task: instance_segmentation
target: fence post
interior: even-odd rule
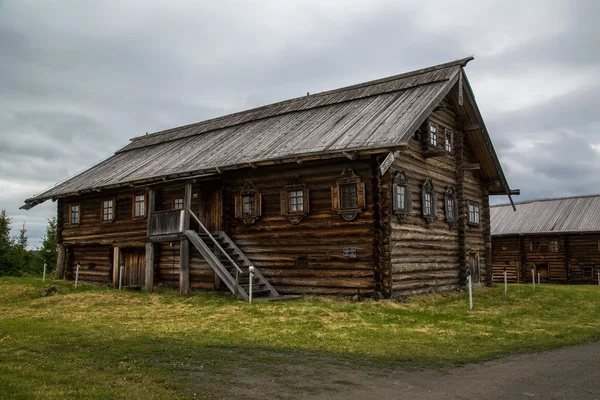
[[[78,279],[80,267],[80,263],[78,262],[76,266],[76,273],[75,284],[75,288],[77,288],[78,284]]]
[[[45,282],[46,277],[46,273],[47,265],[45,261],[43,264],[43,282]]]
[[[120,264],[119,273],[119,290],[123,289],[122,288],[122,282],[124,266],[124,262],[121,260]]]
[[[467,278],[469,297],[469,310],[472,310],[473,308],[472,288],[472,278],[470,273],[468,272]]]
[[[504,267],[504,296],[506,300],[507,294],[507,269],[508,268]]]
[[[533,290],[535,290],[535,268],[532,268],[532,276],[533,286]]]
[[[253,280],[254,268],[253,266],[249,266],[249,303],[251,306],[252,302],[252,296],[253,298],[252,292]]]
[[[598,285],[600,285],[600,271],[598,271]]]
[[[538,274],[538,285],[542,284],[541,283],[540,275],[541,275],[539,271]]]

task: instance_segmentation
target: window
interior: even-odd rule
[[[344,184],[340,185],[341,193],[341,209],[350,209],[357,208],[358,204],[358,200],[357,185],[355,184]]]
[[[582,278],[587,279],[591,279],[594,277],[593,274],[593,266],[591,265],[580,265],[582,276]]]
[[[438,127],[435,123],[430,123],[429,128],[429,145],[435,147],[439,146],[438,145]]]
[[[253,216],[255,211],[255,203],[254,194],[248,194],[243,196],[243,215],[246,216]]]
[[[251,225],[259,219],[262,213],[262,195],[252,182],[246,182],[240,191],[234,195],[235,205],[235,218],[243,220],[244,224]]]
[[[80,205],[78,204],[74,204],[69,206],[69,220],[71,225],[79,225],[80,221]]]
[[[280,193],[280,201],[281,215],[287,217],[292,224],[298,224],[304,217],[308,215],[309,203],[309,191],[306,187],[306,185],[298,176],[294,176]]]
[[[180,210],[184,208],[184,202],[183,198],[175,198],[173,204],[173,208],[176,210]]]
[[[541,246],[540,242],[536,240],[532,240],[530,243],[530,250],[533,252],[538,252],[541,250]]]
[[[336,186],[331,186],[332,204],[332,208],[347,221],[353,220],[366,206],[365,193],[365,186],[363,182],[361,182],[360,177],[355,174],[352,169],[347,169],[342,172],[341,176],[336,182]]]
[[[146,210],[145,203],[146,199],[145,194],[137,194],[139,195],[134,195],[134,207],[133,205],[134,215],[133,213],[134,218],[141,218],[145,217]]]
[[[451,186],[447,186],[445,193],[445,214],[448,225],[452,228],[458,220],[458,203],[456,197],[455,191]]]
[[[426,178],[426,179],[422,186],[422,214],[425,219],[427,223],[432,223],[436,219],[437,215],[437,196],[435,192],[435,189],[430,178]]]
[[[105,222],[112,222],[114,219],[114,203],[115,205],[114,199],[108,199],[110,200],[106,200],[102,201],[102,221]]]
[[[468,205],[469,217],[469,224],[474,225],[479,225],[480,223],[480,207],[479,203],[469,201]]]
[[[556,240],[552,240],[550,243],[550,251],[553,252],[558,252],[559,250],[558,241]]]
[[[445,131],[445,150],[450,153],[452,152],[453,148],[453,132],[447,129]]]

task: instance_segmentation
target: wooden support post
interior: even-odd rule
[[[120,262],[121,252],[119,247],[114,247],[113,250],[113,273],[112,280],[113,288],[118,288],[119,282],[119,278]]]
[[[147,197],[148,201],[147,208],[147,236],[149,237],[151,233],[151,225],[152,215],[155,210],[155,203],[156,193],[155,189],[151,188],[149,189],[148,190]]]
[[[190,225],[190,211],[192,196],[192,184],[188,182],[185,186],[184,201],[184,222],[183,229],[184,231],[189,229]]]
[[[65,269],[66,271],[65,264],[65,251],[66,253],[65,247],[63,244],[59,244],[57,260],[56,279],[65,279]]]
[[[521,271],[520,278],[520,283],[522,282],[526,283],[527,281],[526,274],[527,276],[527,260],[525,246],[525,239],[522,235],[520,238],[520,263]]]
[[[185,239],[180,242],[180,278],[179,287],[181,296],[185,296],[189,294],[190,283],[189,266],[189,240]]]
[[[154,243],[148,241],[145,246],[145,253],[146,251],[145,258],[146,263],[145,270],[145,289],[148,293],[153,291],[154,274]]]
[[[71,253],[69,247],[65,247],[64,270],[64,279],[66,280],[71,278],[72,277],[72,273],[70,269],[70,261]]]

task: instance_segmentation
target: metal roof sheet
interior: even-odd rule
[[[509,205],[499,205],[491,206],[491,229],[492,235],[499,235],[545,233],[590,232],[600,231],[600,195],[592,195],[590,196],[583,196],[529,201],[516,204],[516,211]]]

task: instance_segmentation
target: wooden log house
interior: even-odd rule
[[[254,294],[274,295],[303,293],[390,296],[460,288],[469,272],[476,283],[491,283],[490,196],[511,194],[463,68],[472,57],[407,73],[282,102],[135,138],[112,156],[85,171],[25,201],[26,210],[46,200],[57,201],[60,249],[57,278],[73,279],[78,264],[82,280],[145,288],[150,292],[155,284],[172,285],[185,294],[191,289],[230,290],[245,299],[249,293],[248,267],[255,267]]]
[[[586,284],[598,284],[598,274],[600,270],[600,195],[593,195],[528,201],[519,203],[515,213],[509,205],[495,205],[491,207],[493,253],[492,257],[493,281],[502,282],[505,267],[510,283],[532,283],[532,274],[543,283]]]

